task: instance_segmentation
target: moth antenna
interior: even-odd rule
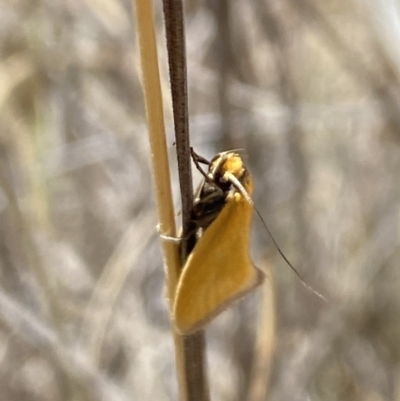
[[[233,153],[241,152],[243,155],[243,153],[245,150],[245,148],[237,148],[233,149],[227,150],[223,152],[221,152],[222,154]],[[247,157],[247,154],[246,155]]]
[[[253,207],[271,239],[278,252],[287,264],[297,276],[300,281],[304,286],[304,287],[317,296],[325,302],[328,303],[328,300],[319,292],[306,283],[306,282],[301,275],[292,264],[285,255],[277,243],[263,218],[255,206],[253,201],[249,195],[246,190],[240,182],[232,173],[226,172],[224,175],[239,191],[245,198]]]
[[[312,287],[305,281],[301,275],[291,263],[280,248],[273,236],[267,225],[259,212],[254,205],[254,203],[252,203],[257,215],[260,219],[268,233],[274,245],[283,259],[284,259],[287,264],[297,276],[298,278],[305,288],[321,299],[328,304],[328,300],[319,292]]]

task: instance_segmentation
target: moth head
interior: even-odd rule
[[[229,189],[232,185],[241,192],[246,192],[249,198],[253,189],[253,184],[249,173],[244,164],[242,159],[238,153],[228,151],[220,153],[213,158],[209,167],[208,176],[218,187],[225,191]]]

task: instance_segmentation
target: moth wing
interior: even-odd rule
[[[260,271],[253,266],[249,254],[249,242],[253,207],[239,192],[229,195],[226,204],[217,217],[206,230],[187,259],[178,283],[174,303],[173,316],[176,328],[182,333],[188,334],[197,330],[214,317],[230,304],[256,286],[261,283],[263,276]]]

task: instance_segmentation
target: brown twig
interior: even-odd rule
[[[181,259],[182,267],[195,244],[197,237],[189,234],[194,232],[190,217],[193,201],[193,188],[192,183],[188,115],[187,84],[185,38],[182,0],[163,0],[166,33],[171,89],[173,109],[176,147],[177,151],[178,168],[182,208],[182,226]],[[184,347],[183,357],[184,361],[184,372],[181,372],[181,398],[188,401],[209,401],[209,393],[205,367],[205,336],[203,330],[188,336],[183,337]]]
[[[190,212],[193,200],[188,129],[186,81],[186,67],[184,47],[182,5],[178,0],[174,2],[165,2],[166,22],[170,64],[177,151],[182,202],[183,236],[180,259],[176,243],[167,240],[163,240],[163,250],[168,276],[168,290],[171,309],[173,303],[176,285],[182,265],[195,243],[194,238],[185,239],[185,233],[190,231]],[[149,130],[149,135],[152,152],[152,159],[161,233],[166,236],[176,237],[176,233],[170,181],[169,167],[166,143],[162,102],[154,27],[153,11],[151,2],[146,0],[135,0],[137,27],[140,46],[144,92]],[[208,386],[205,379],[204,368],[204,346],[205,342],[204,333],[200,332],[190,336],[180,336],[174,330],[175,351],[180,398],[182,401],[203,400],[208,401]]]

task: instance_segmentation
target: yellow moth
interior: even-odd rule
[[[249,246],[251,225],[253,212],[253,204],[250,197],[253,190],[253,184],[252,179],[242,160],[236,152],[223,152],[218,154],[209,162],[192,151],[193,160],[204,176],[204,180],[198,192],[193,206],[192,217],[199,238],[193,250],[190,254],[183,268],[176,290],[173,308],[173,318],[176,329],[183,334],[190,334],[200,329],[213,318],[233,302],[250,291],[262,282],[263,275],[253,264],[249,255]],[[203,171],[198,163],[208,164],[208,172]]]

